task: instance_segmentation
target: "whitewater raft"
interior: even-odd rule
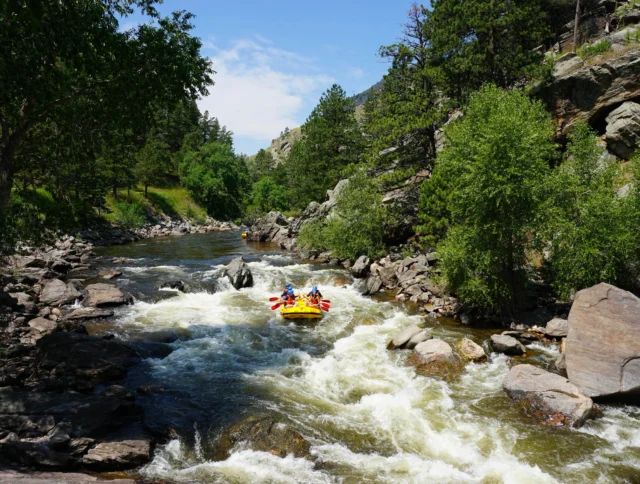
[[[308,306],[304,300],[297,300],[294,305],[286,306],[285,305],[281,306],[280,313],[284,319],[320,319],[323,315],[322,310],[318,307]]]

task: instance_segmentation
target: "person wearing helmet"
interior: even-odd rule
[[[284,286],[284,289],[281,295],[281,299],[285,301],[288,299],[288,295],[289,291],[293,289],[291,284],[290,283],[286,283]]]
[[[309,303],[315,306],[319,305],[320,302],[323,296],[316,286],[314,285],[312,288],[311,292],[308,293],[307,296]]]
[[[292,306],[296,304],[296,299],[294,291],[291,287],[287,292],[287,296],[285,306]]]

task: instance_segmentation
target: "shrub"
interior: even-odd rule
[[[141,203],[133,201],[123,201],[116,204],[114,218],[115,222],[123,229],[128,230],[136,229],[142,227],[146,221],[145,209]]]
[[[594,56],[601,55],[611,50],[612,46],[612,42],[604,40],[591,45],[586,45],[581,47],[577,49],[578,56],[585,60],[589,58]]]
[[[549,198],[541,211],[545,219],[544,242],[549,254],[547,267],[553,287],[560,297],[569,298],[575,291],[602,282],[606,282],[631,289],[638,275],[638,223],[637,188],[623,196],[618,195],[616,187],[620,172],[615,161],[606,155],[605,148],[598,144],[598,135],[583,123],[575,126],[569,142],[565,160],[549,180]],[[638,187],[637,178],[632,182]]]
[[[384,240],[386,220],[386,210],[382,203],[381,196],[376,190],[371,180],[366,178],[365,174],[359,173],[349,179],[349,184],[343,190],[338,197],[336,209],[326,221],[314,221],[305,225],[299,234],[298,241],[301,246],[318,250],[330,250],[334,256],[343,259],[355,259],[361,255],[366,255],[372,258],[380,257],[385,250]]]
[[[449,230],[446,237],[440,244],[438,250],[442,256],[443,275],[450,287],[464,301],[486,309],[498,308],[509,312],[517,309],[525,282],[526,248],[544,193],[544,182],[549,171],[549,161],[554,155],[554,146],[551,141],[554,132],[551,120],[541,103],[532,101],[521,91],[504,91],[492,85],[483,88],[473,96],[463,117],[445,127],[446,145],[437,162],[437,168],[451,189],[446,201],[451,212]]]

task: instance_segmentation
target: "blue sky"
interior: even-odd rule
[[[322,1],[256,0],[246,1],[166,0],[158,9],[164,14],[183,9],[195,14],[195,33],[203,42],[202,54],[211,58],[217,74],[209,96],[199,102],[201,111],[207,110],[234,132],[236,151],[253,154],[260,148],[265,147],[287,126],[291,128],[302,124],[324,91],[334,82],[340,84],[349,95],[361,92],[381,79],[389,66],[377,56],[379,46],[395,42],[400,34],[411,0],[326,0]],[[125,28],[140,21],[140,16],[124,18],[121,27]]]

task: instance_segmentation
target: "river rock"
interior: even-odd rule
[[[104,279],[108,280],[116,278],[122,275],[122,272],[116,270],[110,269],[104,269],[106,270],[101,270],[98,274],[98,276]]]
[[[482,347],[471,340],[466,338],[465,338],[457,342],[458,354],[465,360],[476,362],[481,362],[487,360],[487,355]]]
[[[640,299],[631,293],[605,283],[578,292],[569,315],[569,332],[567,337],[565,350],[567,373],[570,381],[576,385],[589,397],[624,397],[640,404]]]
[[[545,424],[556,425],[569,425],[575,427],[581,427],[586,420],[597,416],[598,412],[591,399],[584,395],[578,387],[565,378],[528,364],[514,366],[507,375],[503,385],[504,390],[511,399],[521,404],[524,411],[528,414],[535,417]]]
[[[115,339],[106,339],[78,333],[67,333],[60,332],[47,335],[38,340],[36,344],[36,362],[40,370],[51,370],[62,364],[74,375],[90,379],[111,380],[123,378],[129,368],[141,359],[129,345]]]
[[[450,345],[444,341],[439,339],[432,339],[419,343],[414,349],[418,362],[425,365],[438,364],[453,364],[457,363],[457,359]]]
[[[53,279],[48,281],[44,284],[39,298],[41,303],[50,306],[59,306],[72,303],[81,296],[73,284],[64,282],[59,279]]]
[[[163,289],[171,289],[176,290],[182,292],[186,292],[186,287],[183,281],[179,280],[174,280],[172,281],[168,281],[164,283],[160,286],[162,290]]]
[[[547,323],[545,330],[545,335],[551,338],[563,338],[567,336],[569,327],[567,320],[559,318],[555,318]]]
[[[84,303],[85,306],[94,307],[103,307],[124,305],[132,302],[131,297],[126,295],[117,287],[109,284],[101,283],[96,284],[92,284],[86,287],[87,293],[87,297]]]
[[[237,444],[242,442],[253,450],[266,452],[283,458],[289,455],[299,458],[310,458],[310,443],[295,429],[269,416],[261,415],[248,417],[225,432],[220,439],[216,452],[220,458],[226,459],[230,450]]]
[[[525,354],[526,350],[523,344],[513,337],[505,335],[491,335],[491,344],[493,351],[499,353],[503,353],[508,355],[517,356]]]
[[[403,349],[413,349],[420,343],[428,340],[432,338],[431,330],[426,330],[416,325],[411,325],[391,340],[387,347],[388,350]]]
[[[225,270],[225,274],[235,289],[239,290],[242,288],[253,286],[253,276],[248,266],[241,255],[228,264]]]
[[[151,444],[149,440],[144,439],[142,440],[127,440],[101,443],[89,450],[82,460],[82,465],[88,469],[92,470],[101,471],[123,470],[130,469],[143,465],[150,459],[151,453]]]
[[[639,147],[640,139],[640,104],[633,102],[625,102],[607,116],[606,139],[608,149],[623,159],[629,159]]]
[[[86,308],[80,308],[75,310],[65,317],[66,320],[76,320],[89,319],[104,318],[113,316],[114,312],[110,310],[103,309],[92,307]]]
[[[379,276],[370,275],[366,280],[365,286],[363,291],[365,295],[370,294],[375,294],[381,289],[382,285],[382,281]]]
[[[351,268],[351,272],[355,278],[364,278],[367,274],[369,270],[370,264],[371,266],[371,261],[368,257],[363,255],[359,257]]]

